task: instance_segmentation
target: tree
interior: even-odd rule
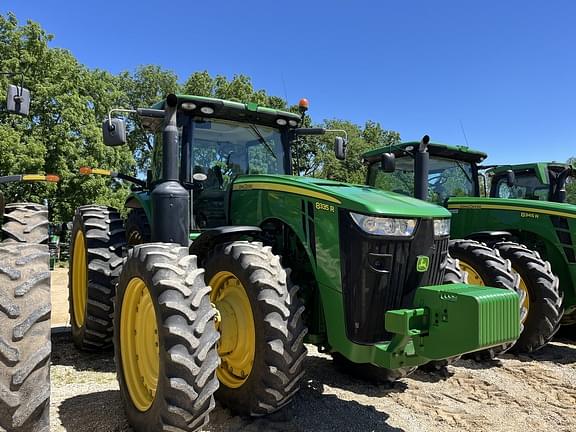
[[[101,178],[88,179],[79,177],[78,170],[81,165],[92,165],[127,172],[132,171],[133,159],[128,148],[107,148],[102,143],[100,121],[118,98],[113,78],[109,73],[97,70],[89,70],[78,62],[68,51],[49,47],[48,43],[53,37],[45,32],[38,24],[30,21],[21,27],[13,13],[0,17],[0,70],[23,73],[25,85],[32,93],[31,114],[27,117],[16,117],[1,111],[0,116],[0,171],[3,175],[17,173],[56,173],[62,178],[58,185],[42,184],[15,184],[3,189],[9,200],[26,199],[41,202],[45,200],[50,204],[53,219],[63,221],[70,220],[76,207],[89,202],[108,204],[120,203],[126,194],[126,188],[109,189],[107,179]],[[0,87],[4,89],[14,78],[0,77]]]
[[[576,204],[576,182],[575,182],[573,177],[569,177],[566,187],[567,197],[567,202],[572,204]],[[567,160],[567,163],[573,166],[574,167],[576,167],[576,157],[572,157]]]
[[[373,148],[396,144],[400,138],[397,132],[384,130],[378,122],[367,121],[363,128],[347,120],[328,120],[321,125],[327,129],[346,130],[348,138],[348,146],[347,157],[345,161],[336,160],[333,149],[333,139],[335,134],[324,135],[316,144],[316,156],[311,164],[317,167],[314,171],[314,176],[350,183],[364,184],[366,176],[366,169],[361,157],[363,153]]]

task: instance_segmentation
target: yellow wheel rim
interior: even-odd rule
[[[470,284],[484,286],[486,285],[483,279],[473,266],[463,260],[459,260],[460,267],[463,272],[467,273],[468,277],[468,283]]]
[[[254,320],[251,305],[245,289],[241,282],[231,272],[223,271],[213,276],[209,284],[212,288],[211,300],[220,313],[217,320],[217,327],[221,335],[218,350],[221,360],[221,364],[217,371],[217,375],[221,383],[230,388],[237,388],[243,385],[249,377],[253,366],[255,354],[255,331]]]
[[[159,377],[159,342],[156,315],[151,295],[143,279],[136,277],[130,280],[127,286],[122,303],[120,321],[120,343],[123,373],[130,397],[135,407],[142,412],[147,411],[154,401]]]
[[[74,316],[74,320],[77,327],[80,328],[84,325],[85,319],[87,299],[87,260],[84,233],[80,230],[76,234],[74,241],[74,249],[72,267],[72,297]]]
[[[514,274],[518,274],[519,278],[519,287],[523,294],[523,299],[522,306],[526,311],[522,320],[522,323],[524,323],[528,315],[529,310],[530,306],[530,298],[528,289],[526,284],[524,280],[518,271],[513,268],[512,269],[512,270]]]

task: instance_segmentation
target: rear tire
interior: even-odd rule
[[[151,242],[151,228],[144,210],[140,208],[136,208],[129,211],[126,223],[126,237],[128,246],[134,246],[138,244],[147,243]]]
[[[304,307],[297,295],[298,286],[290,283],[289,271],[282,267],[279,256],[273,254],[271,248],[255,242],[238,241],[217,246],[205,260],[206,280],[213,288],[212,300],[220,310],[222,335],[219,350],[222,360],[218,373],[220,384],[216,397],[222,404],[239,414],[257,416],[273,413],[289,403],[299,389],[305,372],[303,364],[307,353],[303,341],[307,331],[302,318]],[[245,322],[245,329],[237,328],[237,322]],[[242,333],[241,337],[234,337],[234,329]],[[243,314],[229,314],[230,308]],[[241,349],[253,344],[253,349]],[[243,336],[247,342],[240,346]],[[241,283],[241,291],[236,281]]]
[[[50,292],[49,254],[47,245],[12,243],[1,243],[0,248],[0,412],[0,430],[11,432],[49,432],[50,362],[51,347],[50,332],[50,313],[51,309]]]
[[[210,289],[204,282],[204,271],[197,267],[196,256],[188,255],[188,249],[175,244],[152,243],[136,246],[129,251],[118,285],[114,323],[114,345],[118,379],[128,421],[135,430],[141,432],[190,432],[197,431],[208,422],[209,413],[215,406],[213,394],[219,386],[215,375],[219,362],[216,346],[219,336],[214,325],[215,311],[210,302]],[[145,294],[150,297],[147,303],[138,302]],[[156,346],[144,343],[151,338],[155,340]],[[139,332],[144,334],[138,338]]]
[[[73,342],[79,349],[89,351],[100,351],[111,347],[113,328],[113,301],[116,285],[121,269],[123,260],[122,255],[125,242],[125,233],[119,213],[113,208],[94,205],[78,207],[74,218],[71,241],[69,273],[69,307]]]
[[[449,252],[451,256],[459,261],[461,269],[468,273],[468,283],[510,290],[514,291],[522,298],[522,293],[519,288],[519,276],[513,273],[510,261],[501,257],[498,251],[476,241],[467,239],[459,239],[457,240],[451,240],[449,244]],[[493,359],[509,350],[514,344],[514,342],[471,353],[465,356],[478,361],[488,361]],[[520,302],[520,316],[522,320],[525,315],[525,310]]]
[[[538,253],[529,249],[525,246],[514,242],[501,242],[494,245],[503,257],[511,261],[513,269],[519,274],[527,293],[525,293],[525,307],[528,313],[523,323],[524,327],[520,337],[511,350],[515,353],[529,353],[540,349],[550,341],[558,330],[563,314],[563,296],[559,289],[559,278],[553,274],[550,263],[542,259]]]
[[[2,234],[3,242],[16,242],[25,243],[48,244],[48,230],[49,224],[47,207],[42,205],[31,203],[13,203],[5,206],[5,212],[3,217]]]

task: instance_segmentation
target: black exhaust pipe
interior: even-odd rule
[[[189,205],[190,200],[188,191],[182,186],[179,180],[178,162],[179,158],[179,140],[177,124],[177,109],[178,99],[176,95],[170,94],[166,99],[164,106],[164,126],[162,136],[163,140],[162,173],[160,182],[151,192],[152,215],[153,219],[152,228],[152,241],[157,242],[177,243],[183,246],[189,247],[190,220]]]
[[[428,135],[424,135],[418,147],[415,152],[415,166],[414,170],[415,194],[415,198],[417,198],[426,201],[428,200],[428,184],[429,162],[429,155],[427,148],[430,139]]]

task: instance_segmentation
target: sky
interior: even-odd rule
[[[417,140],[426,133],[433,141],[468,146],[489,153],[488,163],[517,163],[547,160],[563,161],[576,154],[576,2],[568,0],[543,1],[381,0],[283,2],[254,0],[197,2],[176,0],[161,2],[127,0],[114,2],[39,0],[1,0],[0,13],[14,12],[22,23],[29,19],[39,22],[55,38],[51,46],[69,49],[84,65],[116,73],[146,64],[156,64],[176,72],[182,82],[194,71],[207,70],[213,75],[245,74],[251,77],[255,88],[287,99],[293,105],[303,96],[310,100],[310,113],[315,121],[334,118],[349,120],[362,125],[368,120],[378,121],[384,128],[399,131],[403,140]]]

